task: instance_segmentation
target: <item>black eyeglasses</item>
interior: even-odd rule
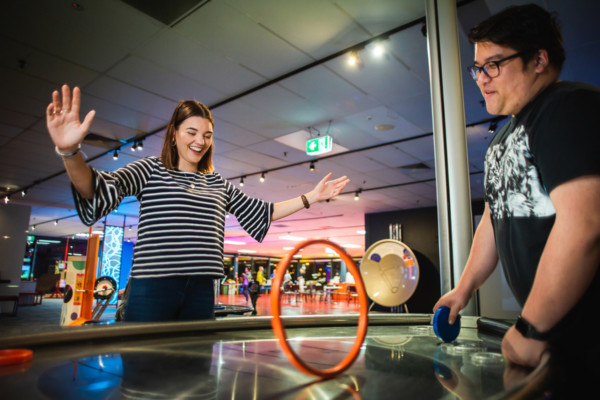
[[[500,64],[520,56],[523,54],[519,52],[514,54],[496,61],[490,61],[482,65],[481,67],[474,65],[469,66],[467,69],[474,81],[477,81],[479,74],[482,72],[490,78],[494,78],[500,75]]]

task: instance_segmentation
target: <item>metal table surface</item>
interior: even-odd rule
[[[502,337],[477,330],[477,319],[463,316],[463,327],[457,341],[451,344],[442,343],[433,333],[430,314],[375,314],[369,316],[368,334],[358,358],[348,371],[329,380],[322,380],[297,371],[285,357],[270,327],[270,317],[233,317],[201,322],[151,324],[119,324],[62,329],[49,333],[8,338],[2,342],[1,348],[28,348],[34,351],[33,360],[28,364],[0,368],[0,385],[3,399],[116,399],[120,398],[163,399],[197,398],[210,399],[454,399],[509,398],[532,383],[532,373],[508,384],[505,380],[506,364],[498,353]],[[284,317],[288,339],[302,359],[318,368],[329,368],[344,358],[353,343],[356,331],[357,315]]]

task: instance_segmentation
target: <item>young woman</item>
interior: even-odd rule
[[[183,101],[178,104],[167,127],[161,156],[141,159],[113,172],[96,171],[88,166],[79,151],[96,112],[91,110],[81,122],[79,118],[80,90],[76,87],[72,90],[65,84],[60,91],[52,92],[52,101],[47,108],[47,126],[57,154],[61,156],[71,181],[76,206],[82,222],[89,226],[116,208],[125,196],[136,196],[140,203],[140,216],[128,298],[124,314],[124,321],[167,321],[214,318],[213,279],[223,277],[223,245],[226,213],[232,213],[246,232],[260,242],[265,237],[271,222],[308,207],[312,203],[335,197],[348,183],[346,176],[329,181],[331,174],[326,175],[309,193],[276,204],[249,197],[215,171],[212,162],[214,120],[208,108],[195,101]]]

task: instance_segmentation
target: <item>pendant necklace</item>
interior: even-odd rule
[[[198,178],[199,172],[196,172],[194,175],[194,179],[193,179],[191,184],[190,185],[191,189],[194,189],[196,186],[197,181],[198,183]]]

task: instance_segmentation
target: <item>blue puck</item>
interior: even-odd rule
[[[456,320],[452,326],[448,322],[450,311],[449,307],[442,306],[435,312],[432,323],[435,334],[442,340],[447,343],[454,341],[458,336],[460,331],[460,315],[458,315]]]

